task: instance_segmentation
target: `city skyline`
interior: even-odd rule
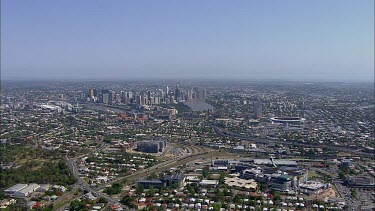
[[[200,79],[229,80],[334,81],[374,81],[374,1],[301,1],[266,2],[256,1],[239,1],[235,2],[215,1],[204,1],[174,2],[168,1],[150,2],[144,1],[124,2],[74,1],[55,2],[43,1],[34,2],[20,1],[1,1],[1,22],[2,33],[1,46],[1,80],[133,80],[152,79],[165,80]]]

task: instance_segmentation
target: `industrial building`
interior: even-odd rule
[[[4,194],[5,193],[11,196],[16,197],[25,197],[29,196],[29,195],[37,190],[40,186],[41,185],[35,184],[28,184],[30,185],[24,184],[17,184],[13,186],[5,190],[4,189]]]
[[[4,189],[4,193],[9,195],[13,195],[17,192],[27,187],[29,185],[25,184],[16,184],[5,190]]]

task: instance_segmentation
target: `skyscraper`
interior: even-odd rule
[[[193,98],[193,91],[192,90],[188,90],[187,93],[187,100],[192,100]]]
[[[109,104],[111,97],[110,99],[111,93],[111,91],[109,90],[102,90],[102,95],[101,99],[102,103],[107,104]]]
[[[92,88],[89,90],[89,95],[90,99],[92,99],[97,96],[97,92],[96,89]]]
[[[176,84],[175,95],[175,100],[178,102],[182,101],[181,100],[181,91],[179,87],[179,83]]]
[[[121,98],[121,102],[124,103],[126,103],[126,97],[127,99],[126,92],[125,91],[121,91],[120,94]]]
[[[254,118],[260,118],[262,115],[262,106],[261,102],[258,101],[253,103],[254,111]]]
[[[207,95],[207,90],[206,89],[202,89],[201,99],[202,97],[202,99],[206,99]]]

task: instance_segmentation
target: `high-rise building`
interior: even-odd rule
[[[126,103],[126,100],[127,96],[126,95],[127,93],[123,91],[120,92],[121,101],[122,103]]]
[[[148,90],[147,93],[147,101],[150,102],[151,102],[151,100],[152,94],[150,90]]]
[[[141,92],[138,99],[140,99],[138,101],[138,105],[147,105],[147,100],[148,102],[147,97],[144,92]]]
[[[188,90],[187,93],[187,100],[192,100],[193,98],[193,91],[192,90]]]
[[[118,92],[116,95],[115,93],[115,99],[116,103],[121,103],[121,96]]]
[[[197,87],[195,87],[193,88],[194,92],[194,98],[199,99],[201,98],[201,94],[199,88]]]
[[[166,86],[166,96],[169,97],[170,91],[168,86]]]
[[[153,100],[154,100],[153,104],[157,105],[160,104],[160,97],[159,96],[155,96]]]
[[[87,94],[86,96],[85,92],[81,92],[80,91],[79,96],[80,101],[86,101],[87,99]]]
[[[96,89],[92,88],[89,90],[89,95],[90,99],[92,99],[97,96],[97,92]]]
[[[109,95],[109,103],[112,104],[115,99],[116,93],[115,95],[115,91],[110,90]]]
[[[207,90],[206,89],[202,89],[201,93],[202,91],[201,97],[202,99],[206,99],[207,95]]]
[[[109,90],[102,90],[102,93],[101,102],[105,104],[109,104],[109,103],[111,99],[110,95],[111,96],[112,94],[110,93],[113,93]]]
[[[258,118],[262,117],[262,106],[261,102],[257,101],[259,102],[255,102],[253,103],[254,111],[254,118]]]
[[[175,92],[174,95],[175,93],[175,98],[177,102],[180,102],[181,100],[181,91],[179,87],[179,83],[177,83],[176,86]]]

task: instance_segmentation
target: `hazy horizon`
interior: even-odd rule
[[[293,0],[277,1],[179,1],[97,1],[87,0],[75,1],[69,0],[60,2],[43,0],[35,1],[19,1],[3,0],[1,4],[1,80],[76,80],[90,81],[103,80],[107,81],[116,80],[238,80],[263,81],[295,81],[374,82],[374,1],[370,0],[297,1]]]

